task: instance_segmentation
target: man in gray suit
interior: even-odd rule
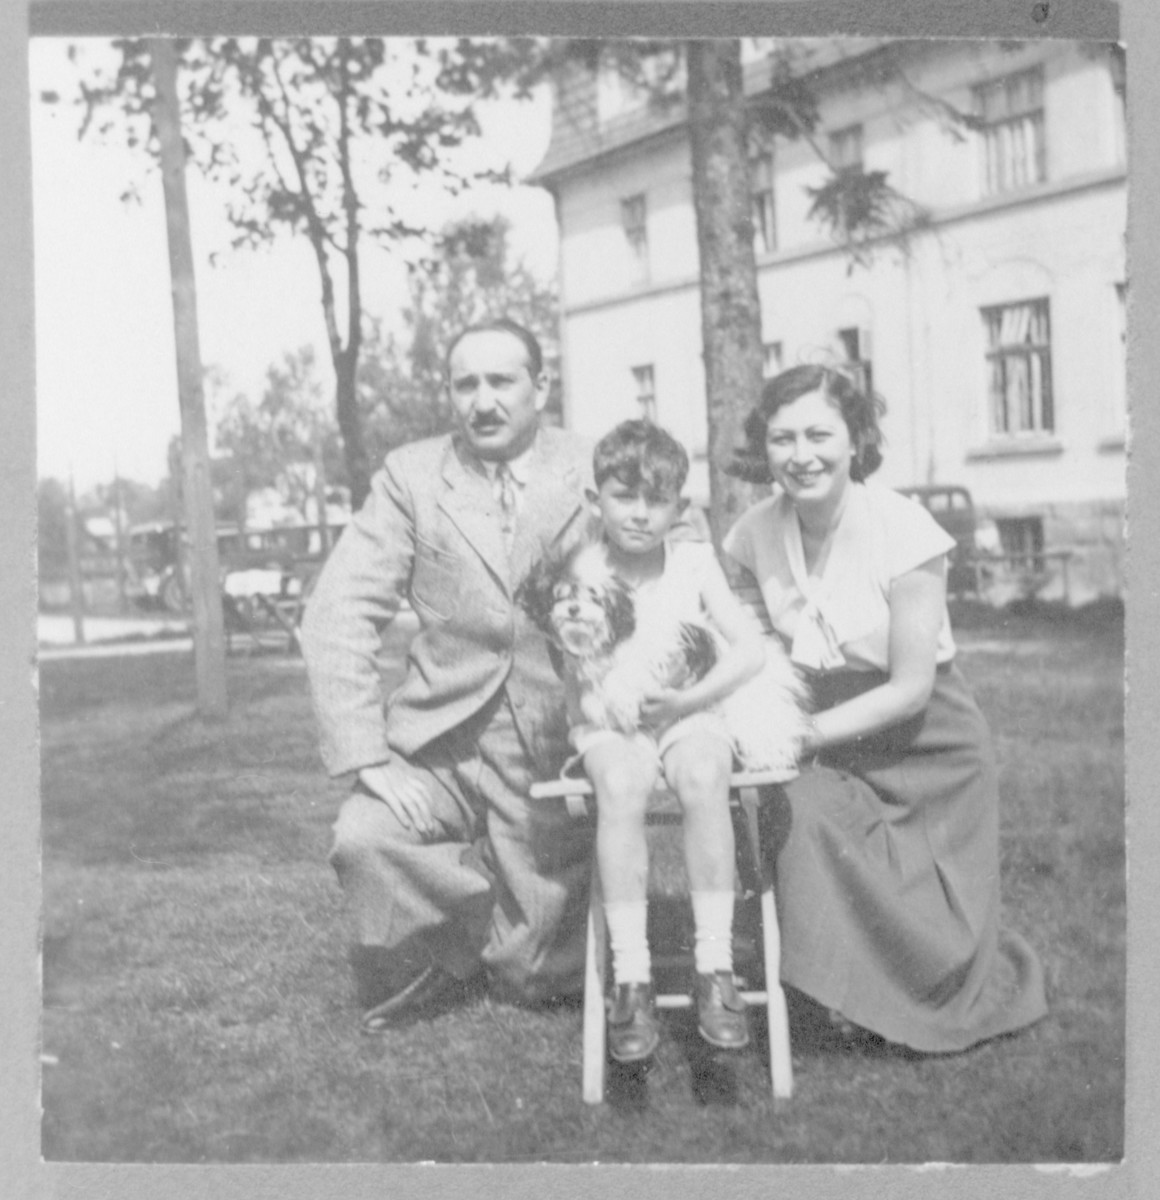
[[[365,1030],[372,1032],[461,995],[483,966],[493,992],[530,1003],[579,988],[591,837],[556,806],[528,800],[529,784],[557,772],[567,751],[563,695],[541,636],[514,601],[517,586],[540,557],[581,534],[586,517],[584,489],[590,485],[590,448],[575,436],[540,422],[549,389],[539,345],[523,327],[504,320],[473,327],[457,336],[447,355],[448,387],[457,422],[455,433],[402,446],[388,455],[363,508],[354,516],[328,560],[305,611],[303,644],[326,767],[331,775],[355,774],[354,790],[339,812],[331,855],[355,932],[351,955]],[[384,629],[406,599],[419,620],[401,685],[385,697],[376,659]]]

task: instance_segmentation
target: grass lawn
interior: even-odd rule
[[[850,1050],[821,1029],[806,1005],[794,1005],[795,1097],[783,1114],[772,1111],[759,1013],[752,1018],[759,1046],[723,1060],[704,1053],[686,1014],[666,1014],[667,1037],[649,1070],[611,1074],[608,1104],[592,1109],[580,1100],[580,1012],[574,1004],[529,1012],[480,996],[458,1009],[372,1040],[358,1035],[336,884],[325,860],[331,822],[345,790],[322,777],[301,662],[270,654],[230,660],[232,717],[224,726],[205,725],[193,714],[192,665],[185,654],[47,661],[41,668],[44,882],[43,1154],[49,1160],[220,1162],[297,1161],[1018,1162],[1118,1160],[1123,1150],[1125,919],[1121,626],[1119,621],[1059,621],[1028,616],[963,633],[961,661],[996,732],[1003,776],[1003,885],[1006,922],[1029,937],[1045,962],[1051,1014],[1033,1029],[954,1056],[922,1057],[873,1046]]]

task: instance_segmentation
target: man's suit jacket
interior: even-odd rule
[[[394,752],[408,756],[477,713],[505,685],[519,732],[539,771],[555,770],[565,728],[562,687],[550,665],[543,636],[514,603],[515,590],[537,560],[554,547],[580,535],[586,523],[584,488],[591,486],[591,447],[574,435],[547,426],[537,431],[510,560],[503,542],[497,500],[481,466],[453,434],[413,443],[392,452],[372,481],[370,496],[339,539],[307,604],[302,633],[325,766],[334,776],[388,760]],[[383,626],[395,617],[405,597],[421,623],[410,645],[404,680],[385,698],[376,659]]]

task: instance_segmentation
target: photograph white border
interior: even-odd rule
[[[1160,1049],[1157,974],[1160,922],[1149,878],[1159,856],[1160,808],[1152,799],[1160,724],[1160,621],[1154,598],[1160,590],[1160,507],[1155,504],[1160,428],[1160,406],[1149,401],[1160,352],[1158,247],[1160,150],[1151,115],[1160,111],[1160,14],[1152,0],[1125,0],[1119,23],[1129,62],[1129,223],[1131,428],[1128,503],[1127,718],[1129,877],[1129,1050],[1125,1162],[1109,1166],[631,1166],[497,1165],[431,1166],[396,1164],[156,1166],[41,1162],[38,1048],[40,1013],[37,937],[39,917],[39,818],[35,675],[35,431],[27,39],[29,32],[77,35],[245,31],[315,33],[508,32],[677,35],[730,34],[1058,37],[1106,40],[1113,7],[1102,0],[984,0],[975,4],[808,0],[779,4],[633,3],[362,3],[207,2],[157,3],[45,0],[0,4],[0,136],[4,150],[0,244],[4,298],[0,311],[0,366],[6,394],[0,407],[4,468],[0,476],[0,611],[6,615],[0,646],[0,741],[5,759],[7,836],[0,840],[0,951],[4,965],[0,1003],[0,1194],[24,1200],[97,1196],[296,1200],[363,1197],[604,1195],[720,1197],[787,1195],[811,1197],[1147,1197],[1160,1173],[1160,1090],[1152,1066]]]

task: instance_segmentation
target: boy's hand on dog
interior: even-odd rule
[[[424,836],[435,835],[437,828],[424,787],[407,762],[395,759],[389,762],[361,768],[358,773],[360,781],[373,795],[382,800],[405,828],[412,828]]]
[[[655,729],[663,728],[690,714],[695,708],[688,703],[687,693],[673,689],[662,689],[646,695],[641,702],[640,715],[643,723]]]

